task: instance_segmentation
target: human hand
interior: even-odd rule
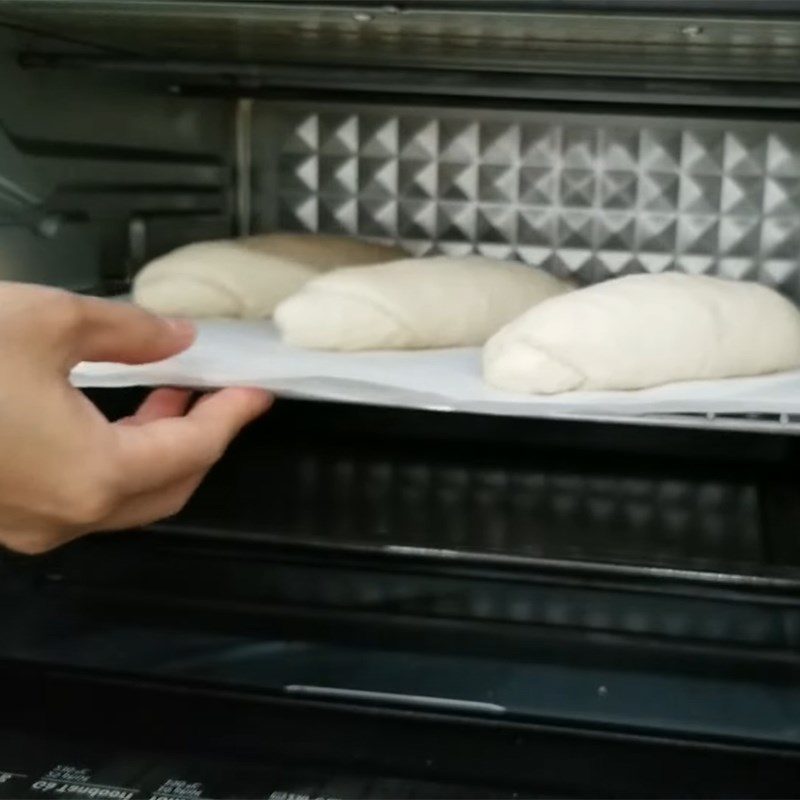
[[[0,544],[20,553],[38,554],[87,533],[137,527],[178,512],[240,429],[269,408],[271,395],[259,389],[226,389],[204,396],[188,411],[192,392],[179,389],[156,389],[132,416],[111,424],[88,399],[68,382],[71,368],[80,361],[114,361],[133,364],[160,360],[184,350],[194,341],[194,328],[189,322],[164,320],[132,306],[80,296],[49,288],[0,281]]]

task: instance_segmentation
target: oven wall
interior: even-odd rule
[[[232,102],[218,99],[188,99],[170,94],[163,81],[137,77],[99,75],[61,70],[28,70],[19,68],[16,54],[32,44],[32,36],[0,28],[0,278],[48,283],[80,290],[104,291],[123,285],[130,270],[151,255],[190,240],[230,235],[232,223]]]
[[[479,253],[536,264],[585,284],[620,275],[675,269],[764,282],[800,301],[800,124],[794,111],[715,106],[647,105],[643,101],[596,103],[509,99],[492,105],[462,98],[457,107],[432,97],[422,104],[374,92],[374,101],[332,100],[336,92],[304,90],[302,100],[274,100],[264,89],[241,89],[183,91],[162,72],[108,71],[69,67],[69,52],[91,57],[92,49],[59,41],[62,67],[19,67],[19,54],[53,49],[49,40],[6,27],[0,33],[0,276],[94,291],[121,291],[141,264],[173,247],[194,240],[276,229],[347,234],[400,243],[413,252]]]
[[[754,113],[745,118],[720,109],[709,115],[675,108],[669,115],[642,107],[608,106],[598,110],[566,110],[551,103],[528,104],[528,110],[351,104],[282,104],[260,101],[254,107],[254,227],[350,234],[399,242],[413,252],[477,253],[535,264],[584,284],[626,274],[674,269],[765,282],[800,300],[800,123]]]

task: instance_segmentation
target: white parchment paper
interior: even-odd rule
[[[177,385],[201,388],[251,384],[290,396],[417,408],[521,416],[626,416],[677,414],[800,414],[800,370],[762,377],[672,384],[652,389],[627,392],[576,392],[544,397],[518,395],[492,389],[481,381],[479,348],[463,348],[409,352],[331,353],[296,349],[282,344],[273,323],[220,320],[199,321],[197,342],[185,353],[161,362],[139,366],[85,362],[74,369],[71,380],[79,387],[109,387]]]

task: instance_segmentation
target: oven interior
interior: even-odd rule
[[[788,416],[686,419],[686,426],[521,419],[283,399],[236,442],[182,513],[145,531],[93,536],[43,557],[0,557],[0,797],[336,797],[788,797],[800,776],[800,518],[798,420]],[[800,2],[485,2],[323,3],[3,0],[0,4],[0,258],[4,277],[104,295],[121,294],[144,262],[186,242],[275,230],[337,233],[402,244],[414,253],[479,253],[543,266],[584,285],[620,275],[675,269],[764,282],[800,302]],[[126,414],[143,392],[99,389],[90,395],[112,419]]]

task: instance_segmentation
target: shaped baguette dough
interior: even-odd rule
[[[409,349],[477,345],[483,344],[490,335],[531,305],[568,290],[570,286],[545,272],[519,264],[479,257],[437,257],[407,259],[381,265],[336,270],[311,281],[297,294],[282,302],[275,311],[274,319],[286,343],[302,347],[333,350]]]
[[[256,318],[270,317],[278,303],[295,292],[321,271],[339,266],[377,263],[404,257],[406,253],[398,249],[344,237],[310,234],[269,234],[234,240],[199,242],[179,248],[149,263],[137,274],[133,284],[133,299],[136,304],[156,313],[170,316]]]
[[[650,387],[670,382],[756,375],[789,369],[800,365],[800,311],[789,301],[773,290],[759,284],[677,273],[639,275],[610,280],[543,303],[507,325],[488,341],[483,352],[484,380],[496,387],[516,392],[546,394],[577,390],[626,390]]]

